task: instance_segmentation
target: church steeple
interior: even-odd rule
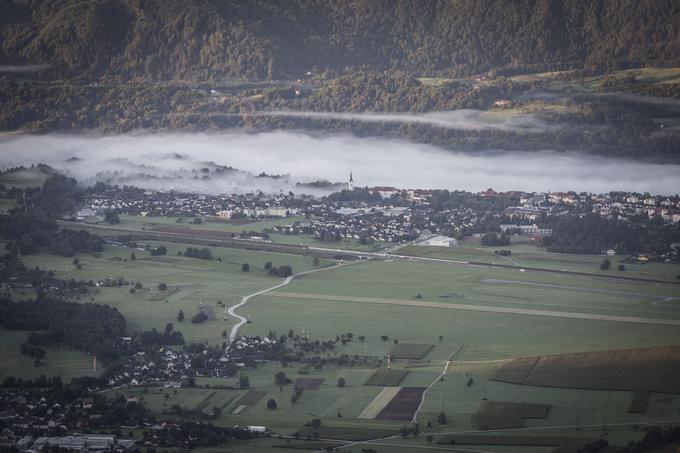
[[[353,190],[353,176],[351,170],[350,173],[348,184],[348,190],[351,191]]]

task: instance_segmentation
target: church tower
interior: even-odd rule
[[[350,174],[348,184],[348,189],[349,191],[353,191],[353,179],[352,172],[350,172]]]

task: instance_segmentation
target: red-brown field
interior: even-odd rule
[[[680,353],[680,346],[663,346],[665,347],[643,348],[564,354],[543,356],[536,361],[535,357],[512,360],[501,367],[494,376],[495,380],[520,384],[554,387],[588,389],[648,391],[664,393],[680,393]]]
[[[295,386],[301,388],[305,390],[318,390],[322,384],[324,380],[323,378],[297,378],[295,381]]]
[[[420,403],[425,388],[415,387],[403,387],[397,394],[385,407],[378,415],[376,419],[399,420],[411,420],[415,411]]]
[[[257,404],[267,393],[266,391],[250,390],[238,400],[235,405],[237,406],[244,405],[249,406],[253,406]]]

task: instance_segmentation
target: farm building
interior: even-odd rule
[[[444,236],[436,236],[424,241],[419,243],[416,245],[427,246],[450,247],[458,246],[458,243],[456,239]]]

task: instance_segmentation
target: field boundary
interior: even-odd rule
[[[357,417],[361,419],[375,419],[378,415],[392,399],[396,396],[400,389],[398,386],[386,386],[381,391],[363,410]]]
[[[281,285],[259,294],[271,297],[278,297],[350,302],[355,303],[364,303],[397,305],[443,309],[471,311],[490,313],[551,317],[582,320],[616,322],[680,326],[680,320],[653,318],[642,318],[629,316],[609,315],[530,309],[513,308],[478,305],[447,303],[416,300],[392,299],[386,299],[366,297],[325,295],[321,294],[271,291],[283,285]]]

